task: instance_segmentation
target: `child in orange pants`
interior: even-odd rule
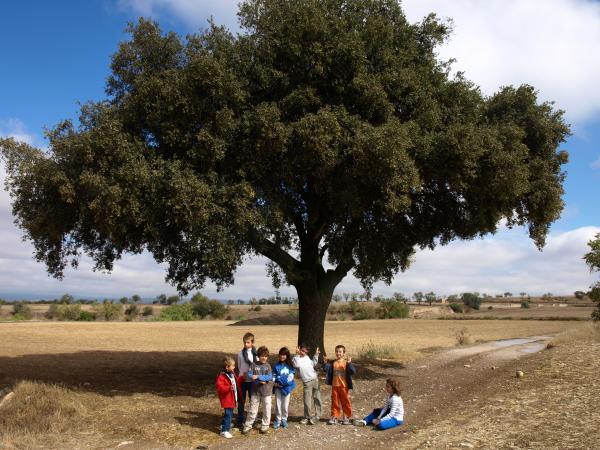
[[[349,395],[349,390],[353,388],[352,377],[355,373],[356,369],[352,362],[351,357],[346,355],[346,348],[342,345],[337,345],[335,348],[336,359],[330,362],[324,357],[325,361],[324,368],[326,372],[326,384],[332,385],[331,404],[331,418],[328,424],[335,425],[341,420],[340,424],[347,425],[351,425],[352,409],[351,403]]]

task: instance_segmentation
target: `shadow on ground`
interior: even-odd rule
[[[21,380],[26,380],[60,384],[65,387],[97,393],[108,396],[147,393],[163,396],[192,395],[196,396],[214,392],[214,380],[221,369],[224,352],[142,352],[120,351],[91,351],[74,353],[25,355],[16,357],[0,357],[0,380],[5,384],[13,384]]]

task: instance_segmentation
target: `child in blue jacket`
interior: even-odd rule
[[[276,405],[276,417],[272,427],[277,430],[280,426],[283,428],[287,428],[288,411],[291,393],[296,386],[294,379],[295,370],[292,365],[290,352],[287,347],[283,347],[279,350],[278,357],[279,361],[274,367],[273,372],[273,376]]]

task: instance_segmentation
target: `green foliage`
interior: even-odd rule
[[[577,299],[584,299],[586,294],[584,291],[576,291],[575,290],[574,295]]]
[[[142,315],[145,317],[152,316],[154,313],[152,306],[145,306],[142,311]]]
[[[0,299],[0,306],[3,305],[5,305],[9,303],[5,300],[4,299]]]
[[[402,302],[392,299],[386,299],[379,302],[379,309],[378,307],[379,316],[384,319],[399,318],[408,318],[410,314],[410,309],[408,305]]]
[[[102,318],[107,321],[117,320],[122,314],[123,306],[120,304],[115,304],[107,300],[106,299],[103,303],[95,306],[95,312],[97,316]]]
[[[174,304],[176,305],[169,306],[161,310],[159,316],[156,317],[155,320],[162,321],[190,321],[199,319],[194,313],[193,308],[191,303],[185,303],[180,305]]]
[[[530,307],[530,302],[526,300],[522,300],[524,301],[521,301],[520,306],[521,304],[521,308],[529,309]]]
[[[584,257],[586,263],[592,271],[596,271],[600,270],[600,233],[598,233],[593,240],[589,241],[588,244],[591,250]],[[593,321],[600,321],[600,282],[597,282],[591,286],[590,290],[587,294],[589,298],[598,303],[597,308],[593,311],[591,316]]]
[[[127,308],[125,310],[125,320],[127,321],[131,321],[135,319],[138,315],[140,311],[140,306],[134,303],[133,304],[129,304]]]
[[[95,321],[96,319],[96,314],[95,314],[92,312],[84,310],[83,309],[80,313],[79,318],[76,320],[83,321]]]
[[[75,321],[79,320],[82,312],[80,304],[64,304],[62,305],[58,305],[56,312],[56,318],[61,321]]]
[[[123,297],[119,299],[119,303],[123,305],[125,305],[129,303],[129,299],[127,297]]]
[[[32,317],[32,312],[31,308],[27,302],[23,301],[13,302],[13,318],[16,320],[30,320]]]
[[[7,161],[7,182],[17,223],[34,244],[36,260],[45,262],[50,274],[61,278],[65,268],[86,253],[99,269],[110,270],[123,253],[149,250],[159,262],[168,265],[167,278],[184,293],[213,281],[219,289],[233,283],[235,271],[247,255],[261,254],[273,262],[272,278],[294,285],[301,297],[322,303],[301,316],[299,339],[311,345],[323,345],[323,336],[310,336],[319,309],[326,309],[335,288],[350,271],[361,281],[367,294],[375,281],[387,282],[410,265],[415,250],[495,232],[503,217],[509,225],[526,225],[530,236],[541,248],[551,222],[560,216],[566,153],[557,150],[570,130],[552,103],[540,103],[533,86],[505,87],[488,97],[462,75],[452,77],[449,63],[440,62],[435,55],[449,35],[449,27],[431,15],[415,25],[408,22],[399,2],[386,0],[313,1],[246,0],[241,3],[239,14],[242,32],[234,34],[213,24],[201,33],[182,38],[143,18],[129,28],[131,39],[121,44],[112,59],[105,100],[83,104],[77,124],[65,120],[49,131],[47,151],[9,139],[0,139],[0,148]],[[330,269],[324,269],[322,258],[326,253]]]
[[[449,306],[455,314],[456,313],[463,313],[463,305],[462,305],[458,303],[450,303]]]
[[[194,313],[197,317],[202,318],[209,316],[215,319],[219,319],[224,317],[228,310],[228,308],[224,305],[218,301],[214,300],[210,300],[205,296],[197,292],[190,301]],[[259,306],[255,307],[259,309]]]
[[[461,298],[463,302],[464,305],[470,308],[477,310],[479,310],[482,302],[482,299],[478,296],[472,293],[463,293]]]
[[[65,294],[60,298],[59,302],[62,304],[67,304],[67,305],[71,304],[75,302],[75,300],[73,296],[69,294]]]

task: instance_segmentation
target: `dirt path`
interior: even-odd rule
[[[302,426],[292,419],[289,430],[271,431],[267,436],[259,435],[254,429],[249,436],[241,436],[238,432],[231,441],[222,441],[210,446],[211,449],[224,449],[239,445],[250,446],[254,449],[293,448],[314,449],[318,448],[341,449],[376,448],[389,447],[392,443],[402,448],[418,430],[453,416],[457,409],[468,408],[470,403],[486,397],[490,385],[499,381],[511,384],[519,383],[515,376],[516,370],[521,369],[527,372],[550,340],[547,335],[529,338],[480,344],[446,351],[421,359],[411,366],[404,368],[391,364],[387,366],[375,365],[363,366],[352,397],[355,416],[363,416],[382,402],[384,381],[387,376],[398,375],[404,378],[403,397],[405,401],[405,425],[401,428],[380,432],[365,428],[350,426],[328,426],[325,419],[329,417],[329,388],[323,387],[324,416],[319,424],[314,426]],[[300,414],[296,407],[292,414]],[[364,383],[364,377],[371,381]]]

